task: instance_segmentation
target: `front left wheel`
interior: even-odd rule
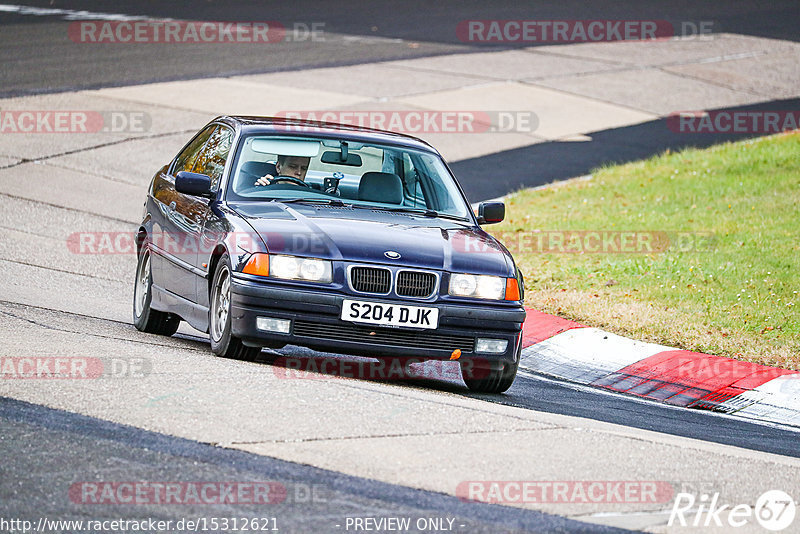
[[[261,351],[261,347],[249,347],[243,344],[241,340],[231,333],[231,304],[230,300],[231,270],[229,255],[225,253],[218,261],[211,288],[209,312],[209,330],[212,352],[217,355],[227,358],[250,361],[255,360]]]
[[[460,366],[463,379],[469,390],[478,393],[502,393],[509,389],[515,380],[521,355],[521,338],[519,344],[514,362],[470,360],[460,360]]]
[[[138,330],[149,333],[170,336],[176,332],[180,324],[180,317],[173,314],[152,309],[150,305],[152,300],[152,281],[151,254],[149,248],[144,244],[138,258],[133,304],[133,313],[134,325]]]

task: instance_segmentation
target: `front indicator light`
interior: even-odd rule
[[[485,353],[498,354],[503,353],[506,351],[508,344],[508,340],[478,338],[476,341],[475,353]]]
[[[507,278],[506,281],[505,296],[505,300],[512,301],[520,301],[520,294],[518,282],[516,278]]]
[[[257,253],[252,255],[242,271],[243,273],[262,276],[269,276],[269,254]]]

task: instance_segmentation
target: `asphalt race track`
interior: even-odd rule
[[[307,43],[285,43],[266,54],[250,47],[218,47],[211,51],[190,45],[169,52],[168,57],[154,57],[151,49],[120,45],[98,57],[89,46],[79,54],[63,45],[70,43],[64,28],[70,23],[55,16],[32,16],[0,11],[0,23],[5,28],[0,39],[3,49],[13,54],[0,75],[0,94],[7,96],[19,94],[192,78],[374,62],[387,59],[497,49],[497,45],[468,46],[446,29],[462,20],[483,19],[655,19],[673,22],[713,20],[717,31],[792,40],[797,40],[796,4],[790,1],[771,2],[767,9],[744,3],[731,4],[723,1],[691,2],[628,1],[596,6],[577,1],[513,2],[445,2],[432,7],[429,3],[395,0],[365,5],[357,1],[338,2],[334,10],[328,2],[316,0],[303,2],[262,4],[241,0],[222,2],[153,2],[144,0],[109,3],[101,0],[79,1],[27,1],[24,5],[52,9],[74,10],[190,20],[255,21],[274,20],[290,28],[295,24],[323,23],[326,34],[324,48]]]
[[[16,401],[4,399],[0,405],[4,445],[13,441],[16,455],[23,458],[13,469],[4,472],[4,476],[14,479],[20,488],[35,488],[44,485],[71,485],[77,476],[111,470],[126,480],[215,480],[281,481],[287,491],[282,501],[271,505],[235,504],[216,507],[214,513],[221,517],[272,519],[280,531],[296,532],[329,531],[342,528],[346,516],[373,516],[377,511],[386,516],[410,518],[414,521],[447,518],[453,530],[486,533],[508,533],[531,531],[588,531],[583,523],[537,512],[464,502],[454,497],[344,475],[311,467],[206,445]],[[61,518],[99,517],[136,519],[146,517],[177,524],[181,519],[208,516],[202,506],[177,507],[167,504],[153,504],[131,510],[123,504],[103,507],[102,514],[88,514],[75,502],[60,500],[53,503],[50,493],[21,491],[16,495],[4,497],[4,506],[18,516]],[[592,528],[598,532],[624,532],[614,528]]]
[[[683,492],[697,497],[717,495],[720,503],[754,506],[765,490],[783,490],[800,500],[800,448],[797,428],[754,423],[717,414],[681,409],[562,382],[522,370],[505,396],[470,394],[452,364],[429,368],[423,378],[401,381],[294,372],[284,362],[295,357],[354,363],[362,359],[288,347],[250,364],[213,357],[206,336],[184,325],[172,339],[143,334],[132,327],[130,314],[135,258],[132,254],[80,256],[63,246],[73,230],[133,231],[129,196],[144,199],[144,184],[155,170],[146,156],[142,167],[135,150],[162,152],[196,130],[194,123],[181,131],[156,131],[137,140],[119,139],[77,148],[28,147],[0,133],[0,228],[0,337],[5,357],[76,357],[93,359],[116,372],[95,380],[0,380],[0,531],[19,532],[1,521],[155,519],[173,522],[169,531],[203,530],[175,526],[180,521],[219,518],[264,518],[280,532],[362,532],[352,518],[409,519],[414,527],[404,530],[383,524],[382,532],[697,532],[703,528],[666,527],[676,494]],[[15,4],[0,4],[0,46],[5,60],[0,76],[0,98],[50,94],[57,101],[79,90],[341,66],[513,48],[463,43],[440,29],[466,19],[574,18],[714,20],[722,32],[797,42],[797,2],[775,2],[766,7],[728,2],[617,2],[602,9],[579,2],[503,3],[458,2],[437,4],[293,2],[257,6],[252,2],[74,2],[41,0],[24,4],[63,13],[22,13]],[[452,166],[471,198],[499,197],[520,184],[534,185],[579,175],[604,162],[630,160],[688,144],[703,146],[738,136],[674,137],[657,120],[596,132],[591,150],[580,152],[574,143],[553,141],[457,161]],[[156,18],[324,23],[326,42],[284,42],[271,48],[182,46],[160,49],[123,45],[77,49],[67,46],[69,17],[79,10]],[[81,484],[121,484],[156,480],[181,484],[274,482],[286,492],[275,504],[232,503],[90,502],[80,495]],[[657,500],[548,500],[486,504],[459,498],[468,481],[656,482],[672,488]],[[136,149],[114,152],[107,165],[126,170],[95,195],[73,173],[87,151],[95,164],[118,145],[133,141]],[[778,109],[798,109],[798,98],[775,98],[764,105]],[[500,164],[510,166],[505,180],[486,181],[484,177]],[[56,174],[63,188],[53,196],[44,177]],[[756,519],[735,532],[763,532]],[[531,159],[543,161],[533,173],[522,170]],[[77,527],[50,527],[39,531],[82,531]]]

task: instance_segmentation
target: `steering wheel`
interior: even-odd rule
[[[270,185],[276,184],[280,182],[287,182],[291,183],[295,185],[311,188],[311,185],[301,180],[290,176],[280,175],[275,177],[270,180]]]

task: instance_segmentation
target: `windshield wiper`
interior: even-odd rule
[[[285,199],[279,198],[272,198],[269,202],[294,203],[311,203],[322,204],[339,207],[345,206],[350,208],[354,208],[392,212],[416,214],[431,218],[441,218],[460,221],[467,221],[466,217],[461,217],[436,211],[428,208],[398,207],[379,206],[356,204],[347,204],[338,198],[308,198],[298,197]]]
[[[290,199],[275,198],[271,199],[270,202],[293,203],[316,203],[325,204],[333,206],[345,206],[341,199],[335,198],[305,198],[300,197],[296,198],[288,198]]]
[[[390,212],[411,213],[418,214],[433,218],[442,218],[462,221],[466,220],[465,218],[449,214],[437,212],[437,211],[427,208],[400,207],[396,208],[378,206],[374,208]]]

